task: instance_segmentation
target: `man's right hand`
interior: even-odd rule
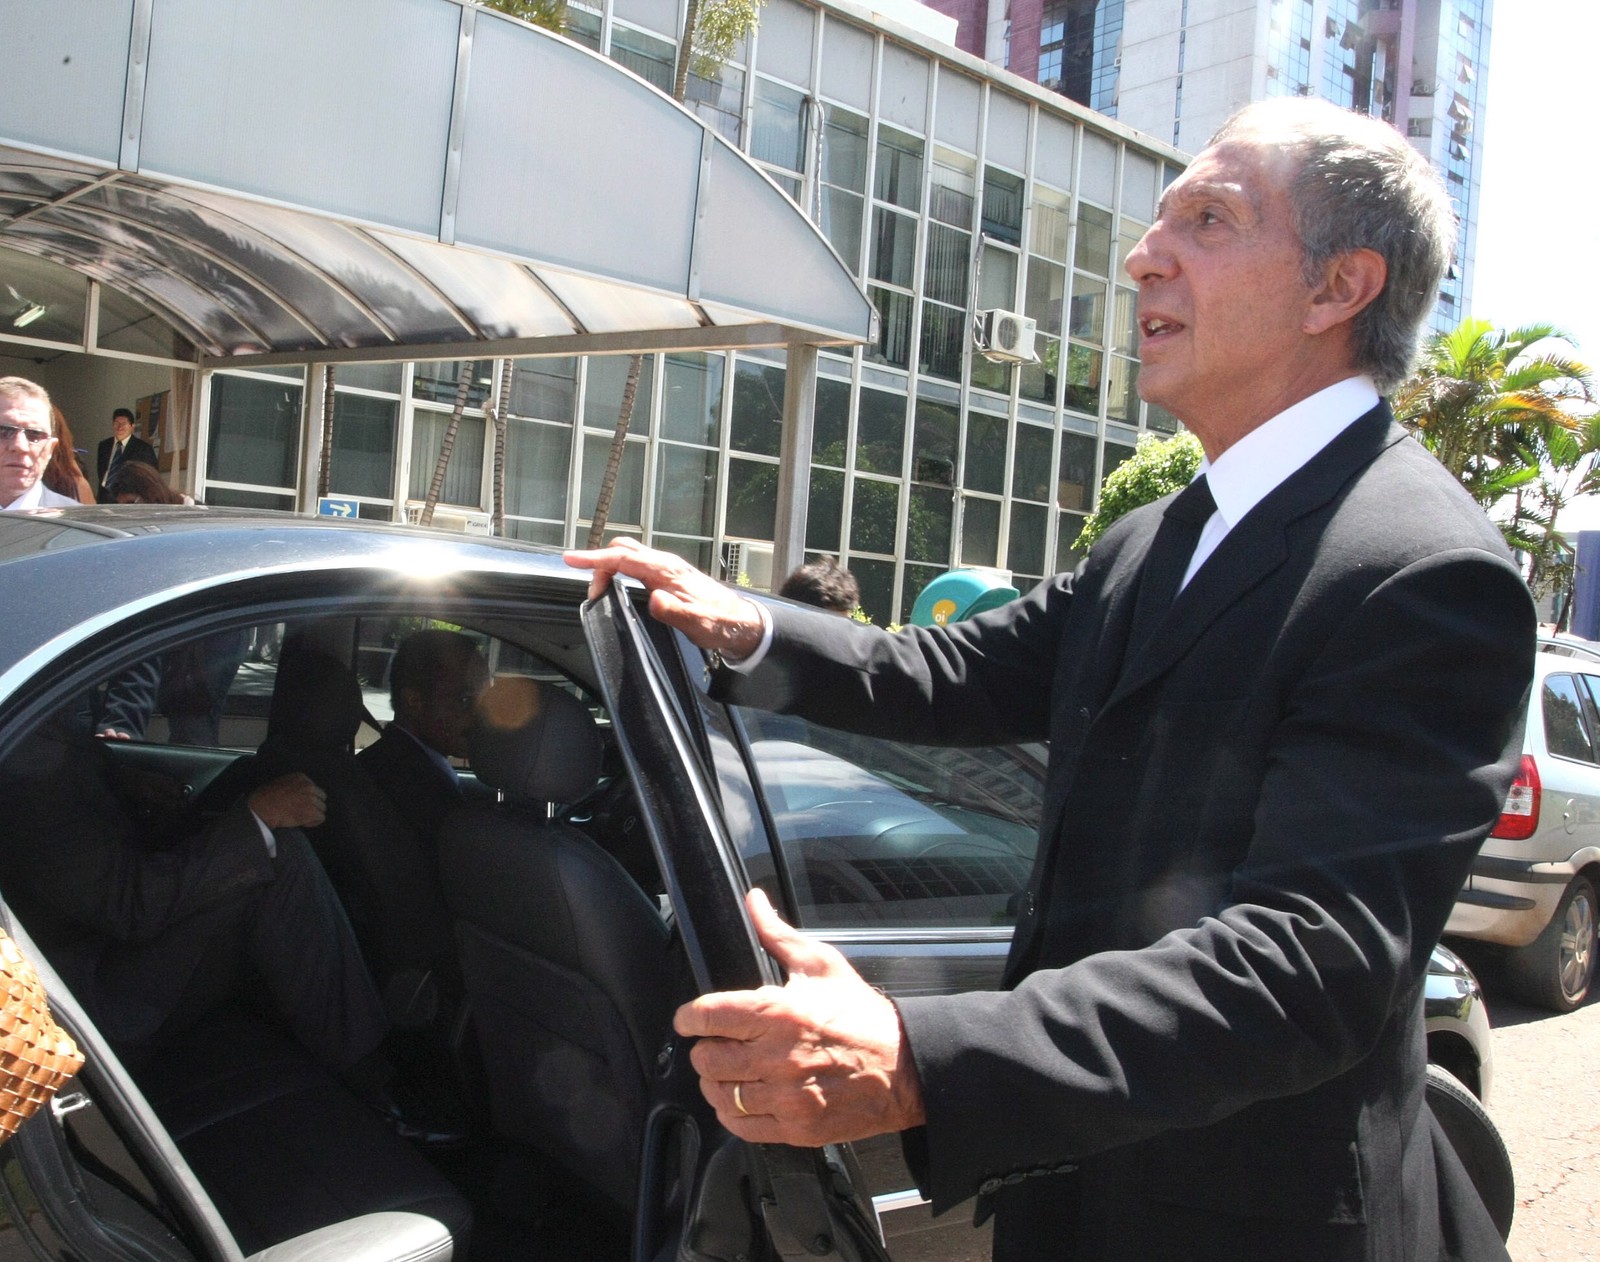
[[[269,782],[253,792],[247,800],[247,806],[269,829],[314,827],[321,824],[326,816],[326,793],[303,773],[292,773]]]
[[[682,632],[702,649],[718,651],[734,661],[751,655],[761,644],[764,627],[756,606],[737,591],[699,571],[675,554],[654,550],[626,537],[595,551],[569,551],[564,558],[571,567],[594,570],[588,597],[595,600],[609,585],[613,576],[619,573],[642,582],[650,591],[650,612],[659,621]]]

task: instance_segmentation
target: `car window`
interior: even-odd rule
[[[1569,675],[1550,675],[1546,679],[1542,693],[1542,709],[1547,749],[1551,755],[1592,763],[1597,762],[1594,741],[1580,696],[1576,679]]]
[[[967,749],[921,746],[831,731],[796,717],[742,710],[756,775],[792,880],[802,922],[811,927],[1000,927],[1014,925],[1017,899],[1027,883],[1034,855],[1043,788],[1043,761],[1036,750],[1006,747]]]

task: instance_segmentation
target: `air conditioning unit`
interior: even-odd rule
[[[492,536],[492,518],[485,512],[441,505],[436,507],[430,524],[431,528],[485,537]],[[408,524],[421,525],[424,503],[411,501],[406,504],[406,519]]]
[[[1036,321],[1019,313],[995,309],[982,312],[979,350],[991,361],[1011,363],[1027,363],[1038,362],[1034,349]]]
[[[731,582],[744,582],[754,589],[764,591],[773,591],[773,576],[774,544],[758,542],[731,542],[727,545],[725,578]]]

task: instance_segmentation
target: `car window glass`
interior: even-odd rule
[[[1547,749],[1551,755],[1596,763],[1595,747],[1579,694],[1577,681],[1570,675],[1551,675],[1546,679],[1542,695],[1542,708]]]
[[[1042,761],[1033,750],[1014,748],[957,749],[920,746],[832,731],[793,717],[742,710],[757,778],[793,882],[802,922],[810,927],[1002,927],[1014,924],[1017,900],[1031,871],[1042,799]]]

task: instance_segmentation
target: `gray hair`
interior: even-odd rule
[[[43,404],[46,414],[51,416],[50,426],[51,432],[55,432],[51,400],[46,390],[31,380],[18,376],[0,376],[0,398],[15,400],[28,399],[35,400]]]
[[[1372,377],[1381,393],[1391,392],[1411,372],[1425,324],[1454,251],[1456,227],[1450,200],[1439,175],[1399,132],[1385,122],[1317,100],[1288,99],[1263,101],[1242,108],[1223,125],[1211,142],[1258,139],[1282,145],[1299,163],[1289,188],[1293,224],[1303,251],[1302,275],[1307,285],[1318,285],[1330,260],[1356,249],[1374,250],[1386,263],[1387,279],[1382,292],[1352,320],[1355,366]]]

